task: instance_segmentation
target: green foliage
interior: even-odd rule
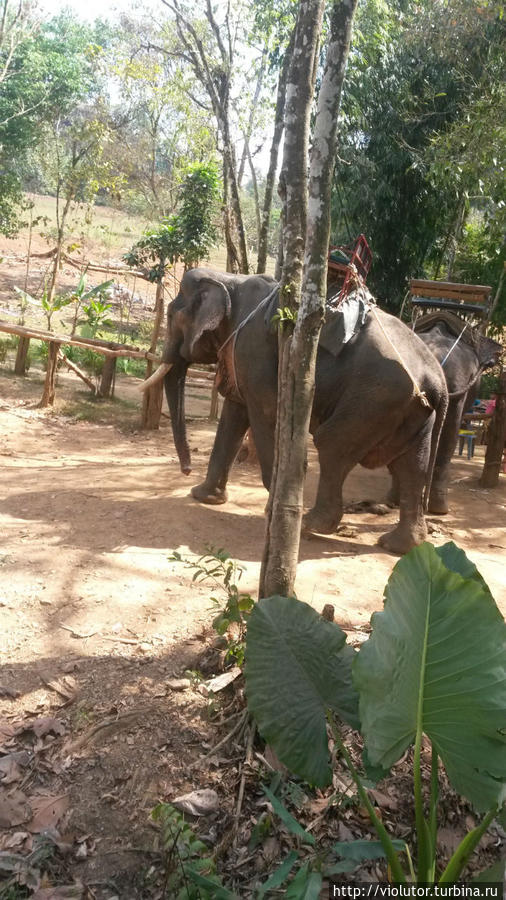
[[[215,219],[220,183],[216,165],[212,163],[195,163],[188,168],[181,187],[181,199],[178,209],[177,219],[181,243],[180,256],[186,267],[192,267],[208,255],[211,248],[216,245],[217,233]]]
[[[195,834],[179,811],[169,804],[161,803],[152,810],[152,818],[160,827],[162,846],[164,852],[166,873],[165,886],[165,897],[169,900],[236,900],[235,896],[223,887],[221,880],[216,874],[216,867],[207,847]]]
[[[437,549],[428,543],[414,549],[397,564],[386,587],[384,612],[373,614],[371,636],[356,654],[346,645],[339,627],[320,618],[310,607],[293,599],[271,597],[258,602],[249,619],[245,673],[248,701],[260,728],[282,761],[302,777],[320,784],[331,779],[326,738],[321,725],[325,709],[334,737],[381,841],[396,881],[406,878],[389,835],[377,817],[332,717],[332,710],[348,711],[354,690],[368,761],[387,770],[414,744],[414,801],[418,842],[418,881],[456,881],[489,824],[504,803],[506,792],[506,735],[504,725],[506,669],[505,633],[506,627],[485,582],[463,552],[451,543]],[[481,811],[489,810],[481,823],[466,836],[443,872],[437,871],[438,758],[444,762],[451,783]],[[428,818],[425,814],[421,774],[421,749],[423,733],[431,740],[433,752]],[[348,674],[353,667],[355,689]],[[272,686],[268,696],[265,684]]]
[[[180,234],[176,216],[164,217],[162,222],[158,227],[146,229],[141,237],[123,257],[128,265],[134,267],[141,267],[147,270],[148,277],[151,282],[161,281],[170,266],[174,266],[180,255],[181,247]]]
[[[274,327],[278,327],[281,332],[283,331],[286,325],[294,326],[297,319],[297,311],[287,306],[277,309],[275,315],[272,316],[271,323]]]
[[[199,260],[207,255],[217,239],[217,232],[214,222],[219,186],[219,181],[215,164],[198,164],[189,166],[181,187],[181,198],[178,212],[164,218],[159,227],[147,229],[141,238],[124,257],[129,266],[147,268],[149,280],[153,282],[160,281],[168,269],[180,260],[188,267],[197,264]]]
[[[398,308],[410,277],[444,277],[458,225],[462,203],[491,211],[503,199],[504,170],[499,148],[504,148],[504,93],[499,63],[503,26],[498,3],[481,4],[472,0],[451,0],[443,6],[425,0],[413,7],[399,1],[387,4],[381,0],[369,0],[359,6],[343,96],[342,138],[333,194],[332,243],[344,243],[363,230],[371,244],[374,260],[368,281],[374,294],[394,310]]]
[[[218,635],[226,636],[227,644],[226,659],[234,662],[241,667],[244,662],[244,641],[247,621],[255,602],[251,595],[240,591],[237,583],[241,577],[243,569],[230,556],[225,550],[208,547],[206,553],[196,561],[185,559],[175,550],[170,558],[171,561],[184,562],[186,568],[194,570],[192,581],[211,581],[226,597],[224,605],[222,599],[210,597],[214,609],[217,613],[212,624]]]
[[[23,315],[27,303],[36,307],[42,310],[46,318],[48,331],[51,331],[52,317],[54,313],[59,311],[72,303],[72,298],[64,295],[54,295],[51,300],[49,294],[46,284],[39,298],[34,297],[25,291],[15,287],[16,291],[20,297],[21,309]]]
[[[245,668],[249,707],[256,719],[261,733],[292,771],[300,774],[301,746],[311,746],[310,758],[303,755],[304,777],[320,788],[331,781],[326,728],[326,709],[333,709],[354,727],[358,727],[358,704],[351,677],[351,668],[354,652],[346,643],[346,635],[339,627],[322,619],[311,607],[292,598],[272,597],[261,601],[255,607],[248,625],[248,648],[254,647],[253,653],[248,649]]]
[[[109,310],[112,309],[112,304],[100,299],[90,299],[89,304],[84,304],[82,308],[86,318],[84,327],[82,330],[82,335],[93,337],[97,336],[102,328],[111,328],[113,323],[108,317]]]
[[[7,7],[7,25],[0,40],[0,78],[0,172],[0,233],[13,234],[19,225],[19,213],[22,202],[21,184],[29,150],[39,143],[42,129],[57,116],[63,118],[76,103],[83,99],[96,83],[96,66],[97,48],[93,29],[78,22],[67,12],[43,23],[39,21],[35,7],[23,1],[19,6],[20,15],[16,15],[17,6]]]

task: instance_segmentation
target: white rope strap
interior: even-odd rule
[[[414,392],[424,406],[432,408],[425,392],[420,390],[420,388],[416,380],[408,368],[394,344],[386,332],[378,316],[375,308],[371,306],[371,311],[377,322],[383,335],[394,351],[402,367],[411,379],[414,387]]]

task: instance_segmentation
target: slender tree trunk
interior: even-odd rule
[[[281,68],[278,83],[275,113],[274,130],[270,153],[269,167],[266,178],[259,242],[258,246],[257,273],[264,273],[266,267],[269,229],[273,195],[274,184],[278,162],[279,148],[283,131],[286,85],[288,71],[292,56],[295,36],[295,28],[284,56],[283,64]]]
[[[45,383],[42,398],[38,405],[41,408],[54,405],[57,368],[60,344],[53,341],[48,341],[48,356]]]
[[[300,0],[294,54],[287,85],[285,148],[283,167],[286,187],[285,262],[280,290],[292,306],[300,288],[303,252],[305,256],[301,301],[293,335],[281,337],[278,379],[278,402],[274,472],[268,504],[266,536],[259,591],[260,596],[293,594],[300,539],[306,447],[314,390],[314,377],[317,345],[325,308],[327,258],[330,228],[330,200],[340,98],[349,48],[353,18],[358,0],[339,0],[333,5],[324,76],[319,94],[311,157],[307,225],[305,221],[307,189],[304,179],[308,137],[308,128],[317,53],[324,3]]]
[[[48,302],[52,304],[56,291],[56,285],[57,277],[61,262],[61,256],[64,237],[64,231],[67,217],[73,198],[73,193],[67,197],[61,217],[58,224],[57,239],[57,243],[55,248],[53,265],[48,294]]]
[[[260,240],[261,222],[259,198],[257,177],[249,147],[248,148],[248,161],[252,180],[255,209],[256,218],[257,238],[257,242]]]
[[[506,369],[503,369],[496,394],[497,398],[494,413],[488,431],[488,440],[484,466],[479,483],[482,488],[493,488],[498,485],[506,439]]]
[[[141,423],[143,428],[149,430],[157,430],[159,427],[163,398],[163,379],[156,384],[144,392],[143,398]],[[163,279],[158,281],[156,290],[155,309],[155,317],[150,348],[150,353],[155,353],[158,341],[164,314],[164,289]],[[148,360],[146,368],[146,378],[151,375],[153,368],[152,360]]]
[[[265,47],[262,54],[262,58],[256,84],[255,91],[252,101],[246,132],[244,134],[244,145],[241,157],[238,173],[238,185],[241,187],[246,161],[250,154],[249,146],[255,120],[255,116],[262,87],[265,71],[267,59],[267,47]]]
[[[458,245],[461,236],[467,213],[467,203],[466,198],[462,196],[459,203],[452,231],[450,236],[448,252],[446,280],[450,281],[453,276],[453,272]]]

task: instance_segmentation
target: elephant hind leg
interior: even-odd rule
[[[399,506],[400,516],[398,525],[391,531],[381,536],[378,543],[390,552],[401,555],[426,540],[427,532],[423,509],[423,494],[427,472],[430,450],[430,442],[431,428],[425,430],[416,446],[390,463],[388,467],[399,490]]]

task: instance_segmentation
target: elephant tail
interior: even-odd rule
[[[431,444],[428,469],[423,498],[423,509],[425,514],[427,512],[430,493],[436,460],[440,437],[448,407],[448,395],[445,391],[440,399],[440,401],[435,410],[435,418],[431,438]]]

